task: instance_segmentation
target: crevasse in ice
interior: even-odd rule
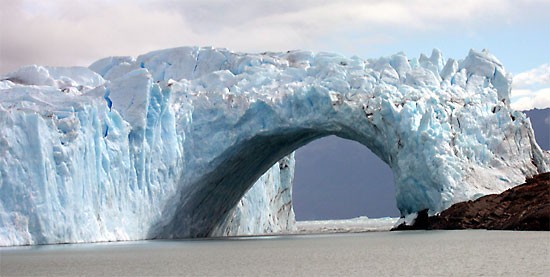
[[[504,190],[523,181],[526,176],[548,171],[549,156],[536,145],[529,119],[509,106],[511,79],[497,59],[488,52],[471,50],[464,60],[445,60],[437,49],[430,55],[411,60],[401,53],[376,59],[347,58],[336,54],[299,51],[275,53],[247,54],[205,47],[184,47],[151,52],[138,57],[109,57],[93,63],[89,68],[28,66],[4,76],[0,82],[0,245],[10,245],[232,235],[294,229],[291,193],[294,164],[293,150],[317,138],[334,135],[357,141],[367,147],[391,167],[396,185],[396,201],[403,216],[428,208],[432,213],[440,211],[453,203]]]

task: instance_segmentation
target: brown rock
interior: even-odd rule
[[[527,179],[525,183],[498,194],[487,195],[474,201],[468,201],[455,204],[442,212],[438,215],[429,217],[427,215],[427,211],[420,212],[418,217],[413,226],[398,226],[393,230],[430,229],[478,229],[501,230],[543,230],[550,231],[550,173],[543,173]]]

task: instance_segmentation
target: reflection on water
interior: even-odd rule
[[[469,230],[465,231],[420,231],[398,232],[375,232],[351,234],[298,235],[189,240],[165,240],[66,245],[0,248],[0,276],[22,275],[27,276],[64,275],[68,276],[81,275],[141,275],[248,275],[252,276],[265,275],[459,275],[543,275],[550,272],[550,232],[521,232]]]

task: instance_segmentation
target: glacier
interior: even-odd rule
[[[445,59],[439,50],[434,50],[430,57],[408,58],[404,53],[368,60],[335,54],[304,51],[270,52],[251,54],[210,47],[181,47],[151,52],[137,57],[110,57],[99,60],[88,67],[67,67],[27,66],[0,79],[0,246],[237,235],[296,230],[292,207],[293,151],[313,140],[332,135],[356,141],[367,147],[391,168],[394,175],[398,208],[404,217],[424,209],[436,214],[454,203],[501,191],[523,182],[526,176],[549,171],[550,155],[537,145],[529,119],[510,107],[511,76],[489,51],[471,50],[463,60]]]

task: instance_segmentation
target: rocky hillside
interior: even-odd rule
[[[550,231],[550,173],[543,173],[527,179],[525,183],[505,191],[500,194],[494,194],[485,196],[473,201],[461,202],[456,204],[445,210],[438,215],[428,217],[427,210],[420,212],[413,226],[400,225],[392,230],[444,229],[477,229],[500,230],[543,230]]]

